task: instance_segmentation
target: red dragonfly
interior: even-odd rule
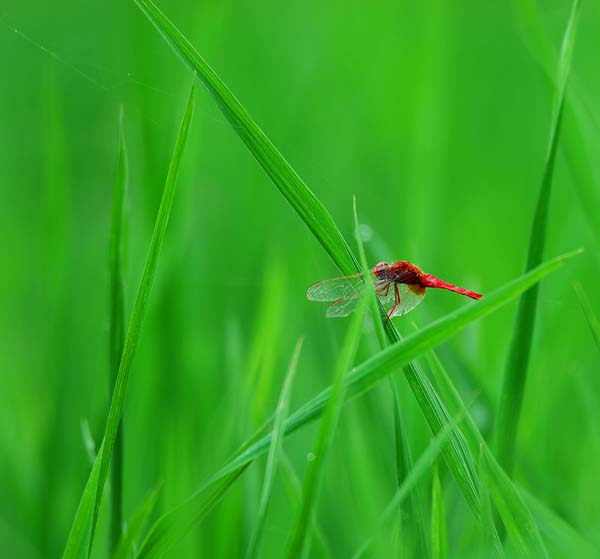
[[[388,319],[406,314],[422,301],[427,288],[439,288],[449,290],[476,299],[482,299],[482,295],[446,282],[432,275],[423,273],[418,267],[408,261],[399,261],[390,264],[383,262],[377,264],[372,270],[375,292],[382,304],[387,310]],[[364,273],[358,274],[330,279],[318,282],[310,286],[307,291],[307,298],[312,301],[332,302],[325,314],[329,317],[345,317],[352,313],[358,305],[362,292],[366,285]]]

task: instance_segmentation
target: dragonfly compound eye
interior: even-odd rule
[[[380,262],[374,267],[374,271],[377,273],[387,269],[389,266],[390,265],[386,262]]]

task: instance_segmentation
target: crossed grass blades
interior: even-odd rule
[[[342,405],[344,391],[347,399],[356,397],[373,387],[376,382],[402,367],[412,390],[433,432],[439,435],[452,425],[451,417],[442,398],[420,370],[411,362],[477,319],[487,315],[521,294],[560,266],[575,253],[570,253],[542,264],[489,295],[483,302],[467,305],[401,341],[391,321],[383,322],[386,338],[391,345],[345,374],[334,386],[338,395],[334,401]],[[327,211],[264,134],[221,80],[171,22],[149,0],[137,0],[137,3],[167,41],[197,74],[251,152],[344,275],[360,269],[355,257]],[[117,376],[104,439],[84,492],[65,551],[64,557],[83,557],[91,553],[100,502],[121,416],[130,369],[153,279],[161,242],[164,236],[173,197],[175,180],[191,118],[194,95],[192,91],[170,169],[142,282],[131,319]],[[273,435],[268,434],[246,448],[222,469],[200,490],[179,507],[169,512],[155,523],[135,557],[159,557],[198,523],[226,492],[254,459],[268,449]],[[492,452],[485,450],[486,475],[490,482],[490,491],[512,540],[523,553],[538,557],[547,555],[536,524],[515,487],[494,459]],[[480,480],[473,456],[463,432],[453,429],[442,451],[449,468],[476,518],[481,520]],[[305,425],[319,416],[331,401],[332,391],[331,387],[308,402],[286,420],[282,429],[287,434]],[[469,425],[469,439],[479,441],[480,447],[487,448],[474,424]]]

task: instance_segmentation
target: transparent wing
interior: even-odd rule
[[[356,310],[362,293],[362,292],[358,290],[345,297],[337,300],[327,309],[326,316],[329,317],[346,317]],[[385,307],[394,302],[394,294],[391,282],[383,281],[377,281],[375,284],[376,293],[383,305]]]
[[[351,296],[346,298],[338,300],[328,307],[326,314],[327,317],[335,318],[338,317],[345,317],[349,315],[355,311],[361,299],[360,296]]]
[[[395,303],[393,286],[390,287],[391,296],[391,300],[387,309],[388,314],[391,312],[390,318],[403,315],[409,312],[423,300],[425,293],[425,288],[419,285],[407,284],[398,284],[398,292],[400,296],[400,303],[394,308]]]
[[[334,278],[318,282],[309,287],[307,291],[307,298],[312,301],[333,302],[327,310],[326,317],[346,317],[355,311],[365,287],[365,274],[361,274]],[[395,295],[392,281],[375,279],[374,284],[375,291],[382,304],[389,312],[395,301]],[[394,311],[394,315],[399,314],[402,307],[409,303],[408,298],[406,303],[402,302]],[[399,285],[399,290],[403,293],[411,290],[405,289],[405,285]],[[411,298],[411,306],[405,312],[416,305],[419,301],[414,302]]]
[[[310,286],[307,291],[307,299],[314,301],[336,301],[352,297],[358,297],[362,292],[365,286],[363,273],[354,275],[334,278],[318,282]]]

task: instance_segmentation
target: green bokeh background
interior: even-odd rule
[[[531,46],[531,34],[514,3],[462,2],[230,2],[173,0],[159,4],[219,74],[328,209],[348,239],[352,239],[352,194],[356,194],[370,262],[408,260],[451,282],[486,293],[521,274],[548,141],[553,89]],[[90,466],[81,425],[87,423],[96,442],[103,431],[108,405],[108,232],[118,148],[118,112],[123,105],[130,169],[126,279],[127,316],[137,289],[170,157],[192,77],[132,2],[23,2],[0,7],[0,242],[0,553],[1,557],[54,558],[61,554]],[[151,488],[162,482],[156,514],[168,511],[196,490],[273,410],[295,340],[307,336],[294,389],[293,408],[329,384],[346,322],[325,320],[323,307],[305,300],[306,285],[337,273],[335,268],[259,167],[211,99],[201,89],[149,309],[128,390],[125,414],[125,515],[129,518]],[[600,518],[600,359],[571,283],[578,280],[599,315],[600,146],[600,4],[583,1],[571,80],[584,104],[580,143],[559,146],[545,255],[549,257],[582,246],[586,252],[543,283],[518,445],[516,480],[587,538],[600,544],[597,528]],[[393,426],[389,391],[380,387],[345,408],[328,467],[318,518],[335,557],[347,557],[371,533],[394,488]],[[438,350],[466,399],[479,394],[472,411],[484,433],[489,435],[514,321],[514,303],[471,327]],[[253,527],[264,462],[258,461],[203,524],[174,549],[169,557],[238,557]],[[475,523],[449,474],[440,463],[448,516],[451,557],[467,557],[477,539]],[[264,557],[277,557],[289,533],[294,514],[278,478],[265,534]],[[405,333],[467,303],[452,293],[431,292],[413,313],[395,321]],[[399,374],[403,411],[414,455],[424,448],[431,436],[410,391]],[[571,3],[555,0],[534,6],[555,49],[559,48]],[[313,426],[292,437],[285,446],[300,476],[315,433]],[[103,508],[96,557],[105,557],[108,507]],[[359,361],[377,350],[372,334],[364,335]],[[563,139],[573,125],[572,113],[566,113]]]

